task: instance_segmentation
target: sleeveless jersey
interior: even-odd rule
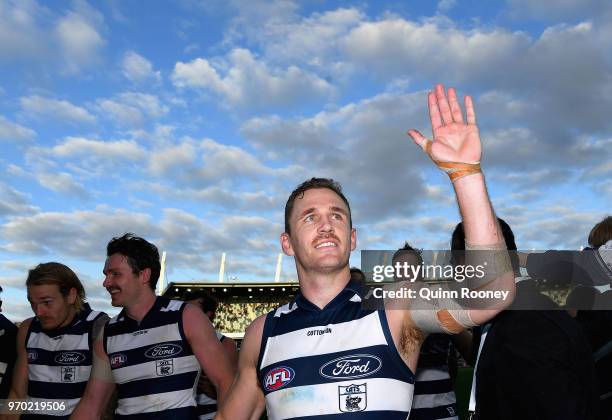
[[[268,314],[265,322],[258,364],[258,377],[265,396],[268,417],[272,420],[283,419],[323,419],[327,420],[348,418],[398,420],[405,420],[409,415],[414,385],[414,375],[401,358],[394,344],[384,310],[362,310],[358,284],[350,282],[325,308],[320,309],[299,294],[294,301]]]
[[[452,349],[451,338],[446,334],[437,333],[428,335],[421,348],[416,371],[416,379],[410,420],[458,420],[455,394],[449,371],[449,354]]]
[[[114,380],[117,385],[118,405],[115,414],[115,419],[196,419],[195,395],[200,366],[184,334],[182,318],[185,303],[168,299],[164,297],[157,297],[153,306],[139,323],[125,315],[125,309],[107,323],[104,334],[104,347],[108,356]]]
[[[32,320],[25,338],[28,363],[28,398],[34,401],[44,401],[61,400],[65,402],[63,410],[45,413],[45,415],[23,414],[22,419],[63,418],[68,418],[78,403],[84,392],[91,371],[93,342],[92,329],[96,319],[106,317],[105,313],[91,310],[87,304],[86,308],[78,313],[71,324],[61,328],[50,331],[43,330],[41,324],[36,318]]]
[[[197,411],[199,420],[209,420],[213,419],[216,413],[217,409],[217,401],[204,393],[197,393],[196,399],[197,403]],[[224,335],[218,332],[215,332],[218,340],[221,342],[226,338]]]

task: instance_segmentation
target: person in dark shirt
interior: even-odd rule
[[[16,357],[16,343],[17,329],[16,325],[0,313],[0,400],[2,399],[6,399],[10,390],[14,365]],[[0,312],[1,312],[2,301],[0,298]],[[0,293],[2,292],[2,288],[0,285]]]

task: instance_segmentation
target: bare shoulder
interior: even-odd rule
[[[242,343],[240,352],[245,358],[253,363],[257,361],[259,354],[265,321],[267,315],[264,314],[253,320],[247,329]]]

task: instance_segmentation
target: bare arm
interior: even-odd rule
[[[466,249],[499,250],[506,249],[502,234],[492,207],[486,187],[484,177],[480,169],[480,163],[482,150],[473,103],[471,97],[465,96],[466,119],[464,117],[454,89],[449,89],[447,94],[440,83],[428,96],[429,110],[434,138],[432,142],[415,130],[409,130],[409,134],[418,145],[425,151],[438,167],[447,172],[452,181],[463,223],[465,233]],[[510,292],[510,297],[514,296],[514,277],[511,269],[497,274],[495,280],[486,284],[486,289],[506,290]],[[503,309],[502,304],[490,309],[468,309],[468,315],[474,323],[481,324],[489,320]],[[507,307],[513,300],[509,299],[503,304]]]
[[[183,312],[183,325],[186,336],[194,353],[205,373],[217,390],[217,399],[219,403],[224,400],[231,385],[233,378],[233,370],[230,365],[228,357],[217,337],[210,321],[200,309],[188,303]]]
[[[258,419],[261,415],[265,407],[264,395],[259,385],[257,374],[257,364],[265,319],[265,314],[254,320],[249,327],[246,332],[241,348],[238,365],[238,374],[233,384],[228,397],[224,404],[222,404],[215,418],[217,420],[247,420]]]
[[[81,419],[85,420],[92,419],[100,419],[104,413],[115,387],[113,380],[108,357],[104,350],[103,343],[103,333],[104,329],[102,328],[94,343],[93,362],[92,368],[89,380],[82,398],[69,419]]]
[[[32,321],[32,317],[21,323],[18,330],[16,347],[17,355],[14,371],[11,389],[8,396],[8,399],[24,399],[27,397],[28,379],[28,364],[26,346],[26,338],[28,329]]]
[[[32,317],[21,323],[18,330],[16,344],[16,358],[11,386],[11,388],[7,397],[8,400],[19,399],[23,399],[27,398],[28,378],[28,364],[26,346],[26,338],[28,329],[32,321]],[[0,417],[1,420],[10,419],[18,419],[20,415],[11,415],[5,414]]]

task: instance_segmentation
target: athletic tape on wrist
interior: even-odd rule
[[[435,164],[448,175],[452,183],[459,179],[474,174],[481,173],[481,169],[480,162],[475,162],[471,163],[467,162],[454,162],[442,161],[434,159],[431,150],[433,141],[427,139],[423,148],[426,153]]]

